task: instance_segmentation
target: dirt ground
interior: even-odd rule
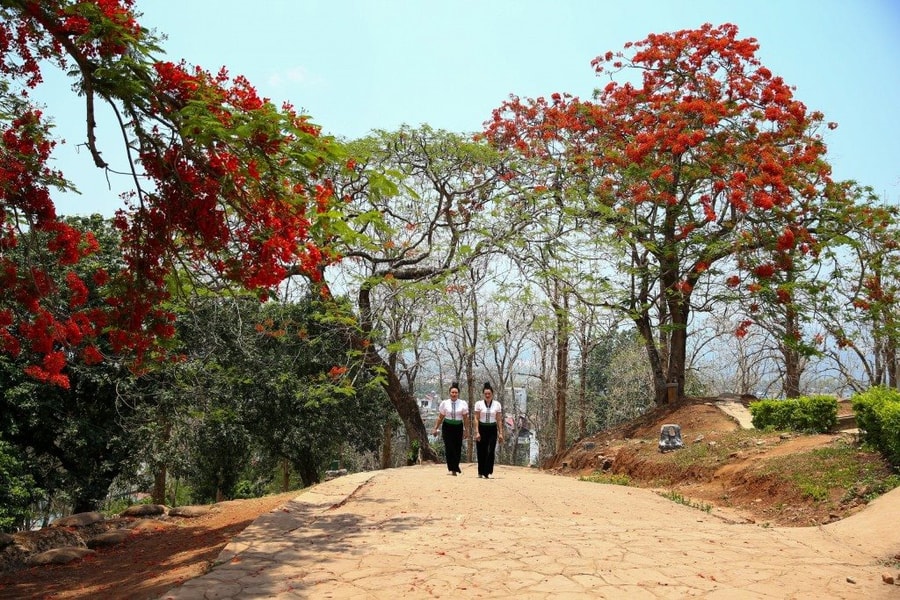
[[[747,430],[740,436],[741,428],[737,421],[715,406],[715,398],[686,399],[672,407],[662,407],[635,421],[581,440],[565,453],[550,460],[544,467],[562,475],[584,476],[601,471],[609,475],[627,477],[631,485],[656,489],[664,493],[674,493],[696,505],[708,505],[729,510],[741,521],[778,526],[813,526],[839,520],[863,508],[868,490],[831,489],[829,499],[815,502],[796,485],[790,485],[766,466],[767,461],[778,458],[801,461],[803,456],[814,450],[855,443],[854,435],[840,432],[816,435],[784,434]],[[709,449],[707,456],[718,453],[721,457],[700,461],[684,460],[683,450],[661,453],[658,449],[659,429],[668,422],[680,425],[685,446],[704,445]],[[886,477],[891,474],[890,468],[878,453],[858,451],[854,460],[870,463],[872,470]],[[839,416],[853,415],[849,402],[839,404]],[[789,461],[783,468],[791,469]]]
[[[34,567],[0,575],[0,599],[71,600],[81,599],[126,600],[156,599],[181,582],[205,573],[231,538],[241,532],[260,515],[277,508],[301,493],[294,491],[255,499],[229,501],[216,504],[208,514],[193,518],[175,518],[160,524],[157,528],[141,529],[122,544],[97,550],[95,555],[68,564]]]
[[[757,432],[715,465],[680,464],[679,452],[659,453],[656,443],[662,423],[679,423],[686,446],[703,443],[712,448],[740,428],[736,421],[707,401],[700,399],[658,410],[627,425],[582,440],[566,453],[549,461],[548,470],[574,477],[601,471],[630,478],[630,484],[676,492],[692,502],[704,503],[734,511],[735,519],[763,524],[803,526],[836,521],[862,508],[864,501],[857,500],[816,503],[770,475],[762,475],[756,467],[772,457],[797,454],[839,443],[842,434],[787,437]],[[141,530],[120,545],[99,549],[94,556],[67,565],[36,567],[0,574],[0,599],[127,599],[132,600],[155,599],[181,582],[206,572],[230,539],[243,530],[260,515],[275,509],[301,493],[296,491],[262,498],[219,503],[211,512],[201,517],[173,519],[155,528]],[[879,460],[874,455],[863,459]]]

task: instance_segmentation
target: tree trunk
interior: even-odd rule
[[[381,469],[387,469],[391,467],[392,463],[392,449],[393,429],[391,421],[387,421],[384,425],[383,429],[382,452],[381,450],[380,465]]]
[[[291,468],[290,461],[286,458],[282,458],[282,492],[286,492],[290,490],[290,480]]]
[[[476,398],[481,399],[483,395],[483,389],[479,389],[476,384],[474,367],[475,361],[475,350],[479,341],[480,324],[478,302],[477,285],[472,285],[470,289],[469,300],[472,313],[468,323],[464,324],[461,329],[462,338],[464,342],[464,356],[468,393],[469,425],[473,423]],[[471,435],[464,441],[466,448],[465,460],[472,463],[475,449],[474,426],[466,426]],[[475,279],[474,271],[470,269],[470,275]],[[497,459],[499,464],[500,455]]]
[[[796,312],[792,307],[788,306],[785,313],[785,339],[781,345],[785,371],[784,376],[783,390],[786,398],[798,398],[801,394],[801,377],[803,368],[800,354],[795,347],[799,340],[799,331],[798,318]]]
[[[801,394],[801,386],[800,382],[802,370],[800,363],[799,353],[792,349],[784,347],[783,352],[783,356],[785,369],[784,380],[784,393],[786,398],[798,398]]]
[[[167,473],[167,469],[164,464],[159,466],[154,476],[154,483],[152,491],[152,499],[155,504],[165,504],[165,497]]]
[[[512,445],[511,454],[510,464],[518,467],[518,460],[519,438],[519,428],[517,424],[513,431],[513,441]],[[518,422],[518,419],[515,421]]]
[[[892,346],[886,351],[889,366],[889,377],[888,384],[890,388],[900,389],[900,360],[898,360],[896,348]]]
[[[167,465],[163,462],[157,466],[157,470],[154,476],[154,484],[152,492],[152,499],[155,504],[165,504],[165,488],[167,476]],[[161,407],[159,412],[162,423],[162,437],[159,441],[160,447],[166,447],[171,437],[172,423],[164,413]]]
[[[475,398],[479,397],[479,391],[475,383],[474,366],[474,353],[467,349],[465,358],[466,380],[468,399],[468,405],[470,424],[474,423],[474,414]],[[474,444],[474,436],[470,435],[464,442],[466,450],[465,458],[467,462],[472,462],[473,458]],[[474,427],[470,430],[475,431]]]
[[[898,335],[897,337],[896,321],[890,313],[884,315],[884,320],[883,327],[885,332],[882,343],[877,343],[877,338],[882,336],[876,336],[876,343],[880,350],[879,354],[883,357],[885,375],[882,379],[881,383],[891,388],[900,389],[900,359],[898,359],[897,345]]]
[[[397,373],[377,351],[366,336],[353,333],[351,337],[351,345],[363,355],[366,366],[374,372],[379,374],[383,381],[383,389],[400,417],[406,433],[408,449],[412,449],[414,442],[418,442],[419,449],[423,460],[438,462],[438,457],[430,445],[427,433],[416,401],[411,392],[404,388]],[[363,285],[358,292],[358,303],[360,311],[360,328],[365,335],[371,334],[372,330],[370,290]]]
[[[353,335],[353,346],[363,354],[367,367],[373,371],[380,374],[383,380],[383,389],[394,407],[404,426],[409,449],[413,448],[413,442],[417,441],[421,452],[422,460],[438,462],[438,456],[431,447],[423,420],[416,401],[412,394],[404,388],[396,372],[390,369],[388,365],[376,351],[359,336]]]
[[[578,429],[578,435],[579,439],[583,439],[587,434],[586,418],[587,410],[587,369],[588,359],[583,350],[579,371],[579,385],[578,396],[579,406]],[[583,349],[588,345],[586,343],[582,345]]]
[[[294,468],[302,481],[304,487],[309,487],[316,484],[320,481],[319,473],[316,465],[311,461],[302,459],[292,463]]]
[[[670,336],[670,341],[668,371],[665,394],[665,402],[675,401],[684,396],[684,388],[685,382],[687,329],[686,320],[686,315],[678,314],[673,314],[673,327]],[[670,386],[674,387],[674,391],[670,391]],[[685,307],[682,312],[687,312]],[[674,393],[674,397],[669,396]]]
[[[386,368],[386,364],[376,352],[369,350],[366,354],[367,363],[372,367],[378,369],[383,369],[383,375],[385,380],[384,387],[388,396],[395,408],[404,426],[410,449],[413,441],[417,441],[424,460],[438,462],[438,457],[430,445],[426,429],[414,397],[402,385],[396,373]]]
[[[566,423],[568,376],[569,342],[568,311],[568,297],[564,292],[561,296],[562,304],[553,303],[556,314],[556,343],[557,351],[556,355],[557,369],[555,403],[556,436],[556,453],[564,451],[567,446]]]
[[[179,484],[180,480],[176,477],[174,481],[173,486],[172,492],[168,506],[175,507],[177,501]]]
[[[671,317],[669,331],[665,334],[660,331],[659,347],[655,341],[649,316],[646,311],[633,320],[645,344],[653,379],[656,406],[668,405],[671,393],[674,397],[673,400],[683,397],[684,393],[687,350],[687,320],[689,316],[689,296],[685,295],[682,299],[668,303],[668,313]],[[674,388],[670,393],[670,383]]]
[[[643,340],[649,363],[653,382],[655,397],[654,399],[657,406],[665,405],[668,401],[667,394],[666,375],[663,369],[663,365],[654,338],[648,315],[644,313],[634,319],[635,324]]]

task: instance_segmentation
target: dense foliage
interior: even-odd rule
[[[29,518],[29,508],[38,498],[40,491],[36,486],[33,478],[17,455],[16,449],[0,439],[0,532],[13,531],[23,525]]]

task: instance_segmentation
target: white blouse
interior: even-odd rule
[[[469,414],[468,406],[468,402],[460,399],[454,401],[447,399],[442,401],[439,407],[439,413],[445,417],[454,420],[460,420]]]
[[[502,412],[502,408],[501,403],[496,400],[492,401],[489,408],[484,400],[479,400],[475,405],[474,410],[479,419],[479,423],[496,423],[498,415]]]

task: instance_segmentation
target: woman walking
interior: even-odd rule
[[[490,382],[485,382],[483,389],[484,399],[477,402],[474,407],[475,417],[475,435],[479,477],[489,478],[493,472],[497,442],[503,443],[502,404],[493,399],[493,390]]]
[[[449,388],[450,400],[443,400],[439,406],[439,414],[433,432],[435,436],[440,428],[444,443],[447,467],[449,472],[454,476],[461,474],[460,464],[463,439],[468,437],[468,403],[459,399],[459,385],[455,382]]]

